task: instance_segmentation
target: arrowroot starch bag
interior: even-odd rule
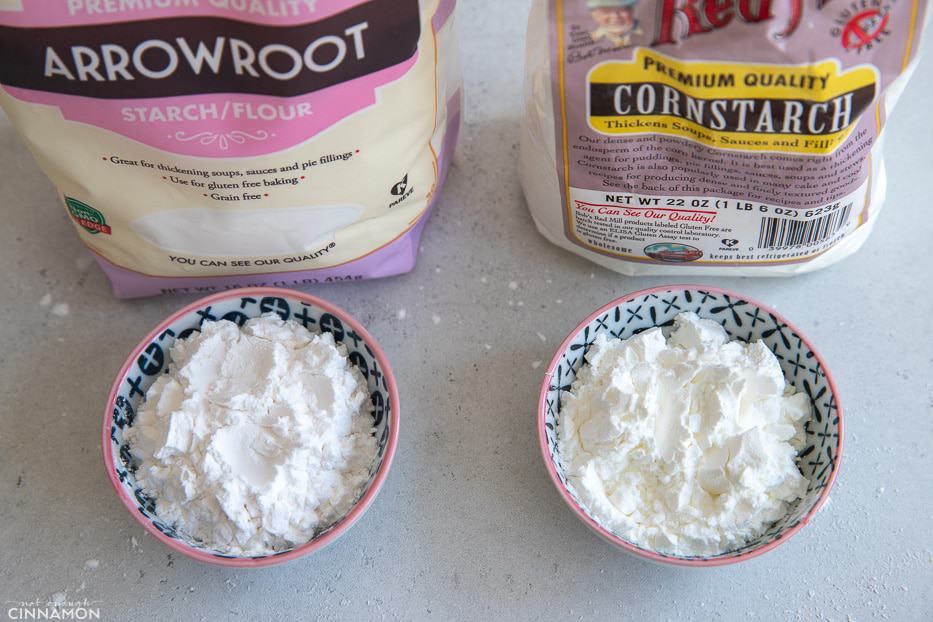
[[[286,285],[395,275],[412,269],[423,224],[443,182],[459,128],[460,78],[454,28],[454,0],[64,0],[0,0],[0,102],[46,173],[58,187],[70,218],[110,279],[116,295],[126,297],[176,291],[202,291],[239,285]]]
[[[628,275],[690,273],[745,275],[791,275],[827,266],[856,251],[868,236],[884,200],[885,179],[879,139],[890,112],[913,69],[927,6],[924,0],[535,0],[529,24],[521,159],[523,188],[538,229],[552,242],[610,268]]]

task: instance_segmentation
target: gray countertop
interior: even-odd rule
[[[933,334],[922,319],[933,315],[933,264],[926,249],[933,234],[929,197],[933,61],[922,62],[887,130],[889,202],[871,239],[859,253],[824,271],[784,280],[709,278],[704,282],[741,291],[776,307],[812,337],[833,370],[846,408],[847,436],[842,471],[827,508],[794,539],[763,557],[731,567],[700,572],[652,565],[613,550],[585,528],[564,505],[548,479],[539,454],[533,421],[543,366],[566,333],[589,312],[622,293],[658,284],[699,279],[621,277],[549,245],[534,229],[517,181],[516,164],[526,1],[466,0],[460,9],[466,85],[466,115],[462,138],[439,209],[427,226],[419,264],[410,275],[379,281],[316,287],[311,291],[347,309],[368,326],[387,351],[401,386],[403,425],[397,457],[385,487],[369,512],[342,539],[316,555],[256,572],[208,567],[170,553],[127,515],[107,481],[100,456],[99,431],[107,391],[126,354],[151,327],[195,296],[115,301],[102,274],[83,249],[49,184],[6,119],[0,120],[0,262],[5,269],[0,346],[0,602],[67,597],[98,602],[102,619],[190,620],[249,619],[377,619],[882,620],[933,620],[933,459]]]

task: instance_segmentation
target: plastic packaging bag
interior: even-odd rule
[[[535,0],[529,22],[521,160],[523,188],[537,227],[551,242],[624,274],[791,275],[827,266],[856,251],[868,237],[884,201],[885,179],[880,140],[885,122],[913,69],[927,7],[926,0],[849,2],[838,0]]]
[[[279,0],[250,3],[230,0],[92,1],[0,0],[0,103],[58,189],[77,230],[111,280],[118,297],[180,291],[204,291],[238,285],[284,285],[387,276],[412,269],[423,224],[443,182],[459,128],[460,80],[454,23],[455,0]]]

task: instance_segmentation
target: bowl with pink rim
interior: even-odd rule
[[[797,533],[817,514],[825,503],[839,471],[843,445],[843,413],[836,384],[823,358],[799,329],[775,310],[744,295],[718,288],[699,285],[668,285],[627,294],[599,308],[574,328],[558,348],[547,368],[540,392],[537,421],[540,450],[548,473],[560,496],[580,520],[596,534],[617,548],[648,561],[687,567],[711,567],[741,562],[771,551]],[[601,333],[612,339],[626,339],[652,327],[661,327],[666,334],[680,312],[691,312],[721,324],[731,338],[749,342],[761,339],[777,357],[788,384],[808,395],[811,408],[803,423],[805,441],[797,456],[797,466],[808,482],[806,494],[790,505],[785,516],[772,524],[760,535],[739,548],[711,556],[680,556],[665,554],[639,546],[614,533],[599,523],[578,498],[562,464],[558,443],[561,407],[594,341]]]
[[[400,415],[398,390],[387,358],[377,342],[359,322],[345,311],[316,297],[294,290],[256,287],[232,290],[208,296],[190,304],[169,316],[144,337],[132,351],[119,371],[109,394],[102,425],[102,453],[108,476],[123,505],[148,533],[170,548],[195,560],[218,565],[246,568],[266,566],[285,562],[321,549],[345,533],[369,508],[387,477],[398,442]],[[227,319],[240,325],[248,320],[269,313],[278,314],[283,320],[296,322],[313,332],[330,332],[337,343],[345,346],[351,363],[357,367],[366,381],[370,396],[377,448],[366,485],[349,511],[335,522],[317,531],[309,542],[273,554],[256,556],[237,556],[214,550],[206,543],[196,541],[158,517],[155,501],[136,482],[136,463],[123,434],[132,426],[148,387],[170,367],[170,348],[173,343],[199,330],[203,323]]]

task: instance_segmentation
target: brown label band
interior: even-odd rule
[[[34,90],[107,99],[150,98],[196,94],[233,92],[288,97],[316,91],[391,67],[415,56],[420,35],[419,0],[372,0],[320,21],[290,26],[270,26],[212,17],[188,17],[49,28],[16,28],[0,25],[0,84]]]
[[[590,115],[599,117],[662,116],[682,118],[696,122],[700,126],[716,131],[756,133],[765,113],[773,132],[803,135],[820,135],[838,132],[855,122],[874,100],[876,86],[872,84],[841,94],[826,101],[770,98],[732,98],[704,99],[690,96],[669,85],[658,83],[637,83],[619,84],[591,83],[590,88]]]

